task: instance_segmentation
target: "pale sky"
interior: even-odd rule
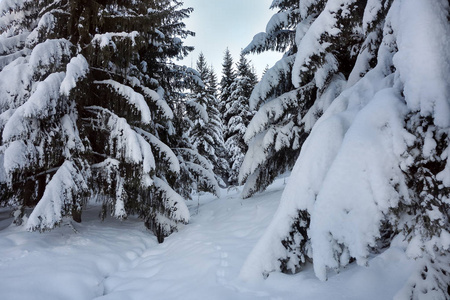
[[[254,35],[265,30],[267,23],[275,12],[269,9],[273,0],[184,0],[184,7],[193,7],[194,11],[189,18],[184,20],[188,29],[196,33],[195,37],[191,37],[185,40],[185,44],[194,46],[195,50],[186,58],[180,63],[194,67],[200,52],[203,52],[209,64],[212,64],[220,81],[223,58],[226,47],[230,49],[234,62],[238,61],[241,49],[245,48],[252,40]],[[260,77],[266,65],[272,66],[283,55],[280,53],[263,53],[258,55],[248,55],[247,58],[251,60],[256,70],[259,77]]]

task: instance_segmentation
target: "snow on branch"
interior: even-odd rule
[[[243,51],[244,54],[255,53],[260,53],[269,50],[274,50],[282,52],[291,47],[294,41],[295,33],[295,25],[299,16],[299,10],[294,8],[292,9],[280,10],[272,16],[267,25],[265,32],[261,32],[255,35],[252,41]],[[272,7],[280,5],[274,2]]]
[[[27,60],[21,56],[21,53],[18,58],[14,58],[12,62],[5,66],[0,73],[0,110],[2,113],[9,109],[15,109],[24,103],[24,100],[28,98],[32,88],[32,82],[31,84],[32,75],[29,70]],[[0,59],[0,67],[5,62]]]
[[[289,76],[295,59],[295,55],[291,55],[283,58],[279,61],[271,68],[267,71],[259,83],[255,87],[250,97],[249,101],[251,110],[255,110],[262,104],[261,102],[269,100],[269,98],[274,91],[279,85],[282,80],[290,80]]]
[[[63,95],[69,96],[70,91],[75,88],[78,81],[86,75],[89,71],[89,67],[88,63],[82,54],[78,54],[77,56],[72,58],[70,62],[66,67],[66,75],[60,86],[60,93]]]
[[[268,129],[260,132],[254,136],[249,141],[249,147],[240,169],[239,176],[239,182],[244,183],[247,178],[252,174],[256,172],[259,167],[266,163],[272,152],[279,151],[284,148],[289,147],[295,149],[299,149],[299,143],[297,142],[301,132],[301,128],[295,125],[293,121],[290,121],[285,124],[273,125]]]
[[[26,46],[30,48],[34,47],[39,41],[42,36],[49,36],[54,29],[55,29],[55,25],[57,21],[54,14],[68,14],[68,12],[60,9],[56,9],[47,12],[40,18],[38,23],[31,33],[27,36],[26,41]]]
[[[2,0],[0,3],[0,12],[5,12],[16,9],[23,8],[26,3],[31,3],[35,0]]]
[[[71,151],[81,152],[85,151],[85,146],[84,146],[79,133],[77,123],[77,117],[72,114],[65,114],[61,119],[61,125],[63,136],[65,137],[64,154],[66,158],[71,158]]]
[[[310,132],[316,122],[325,111],[329,108],[332,103],[340,94],[344,89],[348,83],[345,78],[342,74],[335,74],[326,88],[321,93],[317,93],[318,95],[314,103],[304,116],[302,116],[301,123],[303,123],[305,132]],[[313,82],[308,85],[312,86]]]
[[[190,172],[194,175],[196,180],[199,187],[208,187],[208,190],[211,190],[212,193],[218,197],[220,197],[220,188],[215,176],[211,169],[209,170],[198,164],[185,161],[185,165]]]
[[[72,49],[73,45],[68,40],[64,39],[51,39],[37,45],[33,50],[30,56],[29,61],[29,67],[32,72],[36,72],[42,75],[46,75],[50,70],[58,68],[63,63],[70,60],[69,59],[72,55],[71,47]]]
[[[60,95],[59,90],[64,77],[64,73],[54,73],[50,75],[43,81],[38,83],[36,90],[24,104],[17,109],[9,119],[5,125],[3,133],[3,141],[5,142],[28,135],[32,130],[30,126],[31,119],[42,119],[56,113],[56,109],[57,105],[61,105],[58,101]]]
[[[162,117],[171,120],[175,117],[172,110],[165,100],[163,100],[159,94],[155,91],[145,87],[142,87],[143,90],[146,96],[153,100],[159,111],[162,113]]]
[[[273,15],[266,26],[266,33],[270,34],[274,32],[275,31],[288,27],[291,23],[289,21],[289,12],[287,11],[282,11],[275,14]]]
[[[244,137],[245,142],[249,143],[252,138],[259,133],[269,126],[269,122],[272,123],[276,122],[292,108],[298,107],[298,95],[299,91],[297,89],[292,91],[288,92],[269,102],[265,104],[260,108],[252,119],[246,130]]]
[[[94,175],[96,179],[102,181],[101,187],[104,189],[103,192],[109,195],[114,199],[108,199],[109,204],[111,207],[111,215],[117,219],[122,220],[127,217],[127,213],[125,209],[125,202],[127,195],[124,186],[125,179],[120,175],[120,163],[118,160],[108,157],[103,161],[99,163],[95,164],[91,166]]]
[[[179,159],[181,163],[181,167],[191,173],[191,176],[195,177],[199,190],[208,191],[212,192],[214,195],[219,196],[220,194],[220,188],[214,173],[212,164],[205,157],[201,155],[196,151],[191,149],[185,148],[176,148],[175,151],[179,156]]]
[[[199,115],[205,124],[208,123],[209,119],[207,111],[205,106],[201,104],[196,101],[198,99],[194,99],[189,101],[188,102],[187,100],[186,105],[190,107],[194,110],[197,115]]]
[[[2,32],[7,32],[7,29],[10,27],[14,20],[21,19],[23,18],[23,12],[19,11],[24,8],[26,4],[35,2],[35,0],[2,0],[0,3],[0,28]]]
[[[167,217],[174,221],[179,222],[186,224],[188,223],[190,218],[190,214],[188,208],[185,203],[184,199],[177,193],[165,182],[161,179],[157,177],[153,177],[154,185],[158,192],[163,193],[163,197],[162,197],[165,210],[166,217]]]
[[[4,147],[4,161],[3,166],[7,176],[10,176],[15,170],[20,169],[24,169],[29,166],[37,163],[37,159],[39,152],[37,148],[33,145],[29,143],[26,143],[22,140],[17,140],[8,144],[6,150]]]
[[[444,127],[450,126],[450,58],[449,54],[450,44],[450,39],[444,37],[450,36],[450,29],[448,18],[442,12],[448,12],[448,4],[427,2],[415,0],[401,5],[394,6],[389,15],[394,30],[397,34],[398,53],[393,57],[393,61],[398,71],[400,81],[404,86],[404,91],[408,106],[413,111],[420,111],[422,116],[433,116],[436,125]],[[414,18],[408,18],[409,14],[418,15]]]
[[[180,173],[180,167],[179,162],[177,157],[171,149],[171,148],[162,142],[156,137],[150,133],[139,128],[134,128],[136,132],[143,136],[152,146],[158,153],[159,157],[167,162],[170,171],[176,173]]]
[[[124,39],[129,38],[132,42],[132,46],[136,46],[136,38],[140,34],[136,31],[134,31],[130,33],[124,32],[110,32],[102,34],[96,34],[92,40],[92,44],[97,44],[102,48],[110,46],[114,48],[115,50],[117,47],[115,43],[114,44],[114,39]]]
[[[136,80],[131,80],[131,84],[133,87],[141,89],[145,97],[155,105],[162,115],[163,118],[170,120],[172,120],[174,116],[173,113],[172,109],[170,107],[164,99],[162,99],[161,95],[157,92],[147,87],[141,85],[138,79],[136,78],[132,78]]]
[[[26,228],[31,231],[37,230],[41,231],[51,229],[61,222],[63,216],[70,215],[73,209],[82,209],[77,206],[78,199],[89,189],[83,175],[73,162],[69,161],[65,161],[55,174],[47,185],[43,195],[26,222]]]
[[[185,76],[191,80],[192,80],[195,85],[201,88],[205,88],[205,83],[202,81],[201,76],[199,72],[193,68],[187,67],[182,68],[184,69]]]
[[[211,171],[212,171],[213,168],[210,162],[204,157],[198,153],[198,152],[188,148],[177,148],[173,150],[175,150],[179,153],[189,158],[189,161],[193,162],[201,166],[205,169]]]
[[[27,33],[23,33],[10,37],[0,36],[0,55],[5,56],[21,50],[21,48],[23,48],[25,41],[28,35]]]
[[[122,160],[129,163],[142,165],[144,173],[150,173],[155,167],[155,162],[150,144],[140,135],[132,129],[125,119],[119,117],[107,109],[96,106],[86,107],[89,110],[97,113],[100,122],[99,126],[104,128],[108,131],[110,135],[108,139],[110,155],[119,160]]]
[[[260,133],[253,137],[253,139],[249,145],[248,151],[246,152],[239,174],[239,182],[243,184],[250,174],[254,173],[261,164],[267,159],[268,155],[268,149],[265,147],[263,147],[263,144],[265,136],[265,131],[264,133]]]
[[[342,142],[337,144],[340,148],[328,149],[336,155],[326,168],[322,167],[323,180],[317,195],[310,227],[315,272],[319,279],[326,280],[326,268],[336,268],[348,264],[347,256],[355,258],[358,264],[363,265],[367,262],[370,247],[375,246],[376,238],[380,236],[381,223],[392,207],[397,207],[401,198],[408,199],[408,194],[403,173],[400,168],[401,155],[406,152],[407,140],[410,136],[403,127],[402,116],[405,110],[404,103],[392,89],[385,89],[376,94],[371,101],[359,112],[348,129],[344,134]],[[333,121],[328,124],[321,123],[323,130],[333,130]],[[311,158],[313,153],[309,152],[309,158],[303,155],[299,162]],[[308,150],[317,152],[317,143]],[[327,221],[323,222],[325,215]],[[352,160],[352,164],[347,163]]]
[[[266,32],[261,32],[257,34],[253,37],[253,38],[249,45],[242,50],[243,54],[248,54],[254,52],[258,53],[263,51],[267,48],[268,44],[269,36]]]
[[[24,57],[28,56],[31,52],[31,50],[27,48],[23,48],[25,49],[20,50],[8,55],[2,56],[0,56],[0,70],[4,70],[9,67],[14,63],[14,61],[22,62],[24,61]],[[0,43],[2,42],[1,40]]]
[[[131,87],[125,85],[113,80],[104,80],[102,81],[94,81],[95,84],[104,85],[108,86],[117,93],[122,96],[135,108],[141,113],[141,121],[147,124],[151,122],[151,115],[150,110],[147,104],[143,95],[134,91]]]

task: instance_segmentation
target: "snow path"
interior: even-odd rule
[[[281,178],[264,193],[247,200],[239,199],[239,190],[223,191],[221,200],[209,195],[200,196],[198,208],[196,200],[190,202],[191,222],[172,235],[162,244],[158,244],[155,237],[148,233],[141,222],[132,218],[122,222],[109,218],[102,223],[98,218],[98,207],[91,207],[85,212],[83,223],[79,224],[66,223],[53,231],[44,233],[30,233],[19,227],[9,225],[5,210],[0,210],[0,299],[16,299],[20,300],[37,299],[71,299],[75,300],[92,299],[111,300],[140,299],[277,299],[300,299],[311,300],[334,299],[370,300],[391,299],[404,284],[413,268],[413,264],[407,260],[402,249],[393,248],[372,259],[367,268],[352,265],[337,275],[332,274],[327,282],[321,282],[315,277],[311,267],[296,275],[271,274],[267,280],[247,283],[236,279],[246,258],[269,223],[278,205],[285,182]]]
[[[105,280],[105,295],[97,299],[140,299],[144,295],[152,295],[157,299],[224,299],[248,299],[253,296],[269,296],[265,292],[242,291],[234,283],[243,262],[272,217],[278,205],[278,201],[281,195],[282,186],[277,186],[263,195],[249,200],[243,200],[238,197],[240,191],[223,191],[224,197],[218,201],[208,195],[200,198],[200,207],[196,206],[197,200],[192,203],[190,208],[192,216],[191,223],[183,228],[177,233],[167,238],[163,244],[148,249],[137,259],[132,262],[133,266],[128,270],[116,273]]]

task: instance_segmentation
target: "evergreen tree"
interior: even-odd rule
[[[217,108],[217,100],[216,96],[217,92],[217,83],[215,75],[211,69],[207,64],[206,59],[201,52],[197,62],[197,71],[202,84],[194,85],[192,93],[192,98],[188,103],[188,113],[191,122],[188,129],[193,146],[199,154],[205,157],[217,178],[218,182],[222,182],[221,176],[226,166],[223,166],[223,159],[219,157],[219,153],[223,153],[224,144],[222,134],[222,125],[219,112]],[[217,182],[215,182],[216,187],[215,194],[218,195],[219,193]]]
[[[277,214],[242,269],[241,277],[266,276],[273,271],[292,273],[301,271],[306,262],[313,261],[315,274],[322,280],[326,280],[329,269],[339,270],[354,261],[360,265],[365,265],[370,257],[391,246],[398,247],[400,241],[406,242],[406,255],[420,261],[422,266],[399,293],[395,299],[449,298],[450,266],[450,209],[448,200],[450,196],[449,132],[450,128],[449,81],[450,67],[449,40],[450,30],[448,19],[450,8],[448,1],[442,0],[431,2],[424,0],[398,1],[369,0],[365,1],[302,1],[291,4],[299,13],[295,45],[298,49],[291,73],[294,90],[303,87],[310,82],[315,89],[312,106],[305,115],[292,114],[283,118],[300,120],[305,128],[313,126],[297,160],[283,195]],[[284,106],[276,104],[271,100],[259,108],[261,129],[282,116]],[[326,101],[324,97],[333,85],[341,87],[333,88]],[[260,87],[254,91],[271,91]],[[290,1],[276,1],[274,3],[285,4]],[[312,116],[320,108],[324,111]],[[288,20],[280,17],[272,20]]]
[[[252,91],[257,82],[257,76],[250,64],[243,54],[241,54],[239,62],[237,64],[237,75],[230,87],[231,94],[226,101],[226,110],[223,116],[224,121],[228,120],[227,125],[224,132],[225,144],[231,164],[228,181],[232,185],[238,185],[238,174],[244,158],[244,155],[248,148],[243,138],[244,134],[251,119],[254,114],[249,108],[248,101]]]
[[[230,97],[232,92],[231,87],[236,78],[236,73],[234,69],[234,64],[233,59],[230,52],[228,48],[225,51],[222,66],[222,77],[220,83],[220,98],[219,110],[222,116],[223,124],[226,126],[228,123],[229,119],[225,119],[224,116],[227,109],[227,102]]]
[[[182,67],[172,64],[165,64],[166,70],[163,82],[164,84],[161,88],[163,91],[168,105],[173,112],[173,118],[167,122],[163,121],[158,123],[156,127],[157,133],[157,137],[165,144],[171,148],[179,161],[180,171],[176,179],[171,182],[173,189],[185,199],[191,199],[193,192],[203,191],[217,194],[218,189],[217,184],[211,164],[206,158],[199,154],[192,142],[189,134],[189,130],[192,126],[192,121],[186,113],[188,110],[192,109],[189,95],[186,91],[197,85],[203,85],[198,72],[190,68]]]
[[[81,221],[81,211],[87,199],[95,195],[104,204],[103,217],[108,211],[115,217],[121,219],[132,213],[139,214],[161,241],[176,228],[178,223],[188,223],[189,213],[183,198],[175,190],[178,177],[182,171],[181,164],[174,149],[167,144],[176,132],[172,101],[185,88],[178,78],[194,75],[171,63],[171,59],[181,58],[193,48],[184,46],[181,39],[193,33],[186,30],[182,21],[192,10],[181,8],[181,1],[84,1],[19,0],[0,2],[1,58],[0,85],[1,129],[2,141],[0,147],[2,203],[19,206],[16,222],[20,222],[24,206],[34,206],[33,210],[26,223],[28,230],[48,230],[59,224],[64,216],[70,216],[77,221]]]
[[[219,92],[218,87],[218,81],[217,76],[213,67],[213,65],[210,65],[209,70],[209,76],[207,82],[209,87],[212,92],[213,90],[213,94],[216,99],[216,103],[217,102],[219,101],[218,96]]]
[[[245,49],[244,53],[272,50],[285,52],[283,58],[268,70],[250,97],[250,108],[258,111],[250,124],[244,139],[250,145],[239,176],[239,181],[245,184],[242,196],[246,198],[265,189],[278,175],[291,170],[299,154],[302,145],[316,121],[328,107],[332,101],[341,91],[356,59],[354,49],[360,49],[362,42],[362,35],[355,28],[361,25],[361,6],[352,1],[339,8],[332,8],[334,12],[329,22],[319,25],[315,20],[323,12],[326,1],[321,0],[309,1],[282,0],[273,2],[272,7],[279,9],[267,25],[266,32],[256,35],[252,43]],[[339,29],[339,33],[330,33],[335,26]]]
[[[214,167],[215,173],[218,177],[220,184],[224,187],[228,185],[228,180],[229,163],[227,159],[228,157],[225,146],[224,137],[224,131],[225,127],[222,119],[222,115],[220,112],[220,103],[218,95],[218,87],[217,76],[213,67],[211,65],[209,71],[209,76],[207,82],[213,96],[211,105],[207,106],[207,110],[209,118],[209,122],[208,126],[210,131],[214,133],[214,154],[216,155],[210,157]]]

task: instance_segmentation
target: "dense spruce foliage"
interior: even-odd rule
[[[283,58],[266,72],[250,97],[250,108],[258,111],[252,120],[245,135],[245,141],[250,145],[240,173],[240,182],[245,183],[243,194],[244,199],[263,190],[279,175],[292,169],[300,151],[302,145],[314,124],[327,108],[333,99],[340,94],[349,75],[356,60],[355,49],[362,48],[363,34],[353,29],[361,24],[361,20],[357,20],[362,11],[361,6],[354,3],[347,3],[330,15],[333,21],[328,24],[316,19],[324,9],[325,1],[311,1],[305,2],[288,0],[286,1],[273,1],[272,8],[278,11],[270,20],[264,33],[257,34],[248,47],[244,49],[244,53],[259,53],[264,51],[273,50],[284,52]],[[335,32],[333,26],[340,29]]]
[[[222,100],[225,104],[223,115],[223,119],[225,123],[224,135],[225,145],[230,165],[228,176],[228,183],[234,186],[238,185],[238,175],[246,152],[248,147],[244,140],[244,134],[254,114],[249,105],[249,99],[252,91],[258,81],[256,73],[250,63],[242,53],[236,65],[236,74],[230,65],[232,61],[228,51],[226,50],[223,65],[223,72],[224,76],[222,80],[222,90],[225,95],[230,94],[227,98]]]
[[[222,116],[224,125],[227,125],[229,120],[225,118],[225,113],[227,109],[226,105],[228,100],[230,97],[232,92],[231,87],[236,78],[236,71],[235,71],[233,58],[228,48],[224,51],[224,55],[222,65],[222,75],[220,83],[219,110]]]
[[[191,121],[186,129],[189,133],[190,139],[198,153],[207,159],[209,168],[215,175],[217,182],[214,192],[217,196],[220,193],[218,183],[225,187],[225,175],[228,170],[228,162],[225,157],[225,147],[223,137],[223,125],[218,107],[217,88],[217,79],[213,69],[207,63],[205,56],[201,53],[198,58],[196,70],[201,81],[202,85],[197,85],[192,88],[192,93],[191,98],[188,103],[187,111]]]
[[[329,269],[339,270],[352,262],[365,266],[370,257],[389,247],[404,247],[408,256],[420,260],[424,267],[413,275],[398,295],[398,299],[448,299],[450,276],[450,188],[449,136],[450,124],[450,39],[450,3],[445,0],[369,0],[305,1],[274,0],[272,6],[279,9],[269,23],[266,32],[257,35],[245,52],[258,52],[270,49],[285,51],[284,58],[268,70],[250,98],[251,109],[258,109],[245,134],[249,147],[240,176],[246,183],[243,196],[247,197],[265,188],[275,176],[294,166],[275,218],[249,257],[241,273],[241,277],[268,276],[271,271],[300,272],[307,262],[312,262],[318,279],[326,280]]]
[[[2,204],[17,206],[16,222],[26,221],[26,227],[31,230],[47,230],[60,223],[64,215],[80,221],[83,206],[88,198],[94,197],[103,203],[103,218],[108,213],[121,220],[131,213],[138,214],[161,241],[176,228],[178,223],[187,223],[190,216],[184,201],[193,189],[214,191],[212,186],[197,184],[195,179],[210,176],[202,167],[205,159],[194,150],[182,135],[182,115],[176,111],[186,102],[184,91],[188,83],[199,79],[195,71],[175,65],[172,60],[185,56],[192,48],[183,45],[182,39],[194,33],[186,30],[182,20],[191,13],[191,8],[182,8],[182,2],[174,0],[152,1],[19,0],[0,1],[1,56],[0,87],[0,127],[2,139],[0,148]],[[24,207],[35,207],[27,220],[23,215]]]

